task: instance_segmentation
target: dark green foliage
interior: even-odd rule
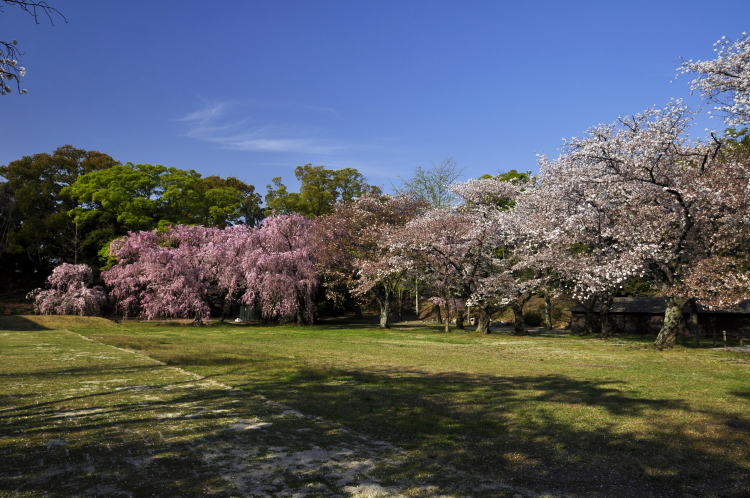
[[[158,165],[128,163],[82,176],[65,191],[78,204],[68,212],[87,234],[81,245],[88,251],[100,251],[114,238],[133,230],[147,230],[165,227],[174,224],[196,224],[222,228],[229,225],[245,222],[256,224],[260,218],[260,196],[254,192],[254,187],[232,177],[225,179],[215,176],[204,178],[197,172]]]
[[[655,295],[654,280],[644,277],[633,277],[625,282],[618,294],[622,296],[651,296]]]
[[[540,326],[543,322],[543,316],[538,312],[534,311],[530,311],[523,314],[523,320],[525,324],[532,327],[536,327]]]
[[[0,248],[0,280],[10,287],[15,285],[30,286],[42,282],[52,268],[62,262],[73,262],[77,259],[86,260],[86,256],[81,254],[79,245],[80,237],[75,224],[66,212],[75,207],[74,201],[64,192],[65,188],[75,182],[78,177],[91,172],[104,170],[117,163],[114,159],[103,153],[79,149],[66,145],[55,150],[52,154],[44,153],[27,156],[0,167],[0,174],[6,181],[0,190],[3,206],[0,210],[3,216],[0,222],[0,235],[4,236]]]
[[[257,224],[262,217],[260,198],[253,187],[234,177],[224,178],[213,176],[204,178],[197,172],[155,165],[118,164],[111,156],[95,151],[87,151],[67,145],[57,149],[51,154],[44,153],[27,156],[0,167],[0,175],[6,180],[0,187],[0,291],[32,288],[41,284],[53,267],[63,262],[80,263],[98,266],[100,261],[107,261],[106,247],[111,240],[132,230],[151,229],[177,223],[198,224],[219,227],[240,223]]]
[[[234,177],[222,178],[218,176],[210,176],[203,179],[206,199],[209,205],[209,214],[215,225],[220,227],[224,224],[230,223],[235,224],[240,222],[249,225],[256,225],[264,218],[260,207],[261,199],[260,194],[256,193],[253,185],[247,184]]]

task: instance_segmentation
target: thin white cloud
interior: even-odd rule
[[[186,115],[178,119],[178,121],[195,122],[206,122],[211,120],[220,118],[225,112],[229,104],[228,102],[221,102],[223,103],[208,104],[201,108],[189,113]]]
[[[207,103],[177,120],[189,124],[183,135],[199,140],[219,144],[222,148],[234,150],[269,152],[286,152],[320,154],[331,154],[351,147],[318,137],[315,129],[283,124],[262,124],[256,116],[262,115],[258,107],[277,108],[282,107],[286,110],[297,109],[322,113],[337,113],[331,108],[305,105],[287,101],[255,101],[249,100],[244,102],[228,101]]]
[[[289,138],[251,135],[216,137],[207,140],[221,144],[227,149],[247,151],[280,152],[294,152],[303,153],[326,154],[337,152],[349,148],[344,145],[339,145],[312,138]]]

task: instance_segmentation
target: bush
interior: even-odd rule
[[[533,311],[529,312],[523,313],[523,320],[526,325],[534,327],[542,325],[543,320],[542,316],[539,312]]]

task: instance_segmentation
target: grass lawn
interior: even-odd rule
[[[556,335],[521,337],[453,332],[447,335],[427,326],[384,331],[348,326],[276,327],[219,325],[206,327],[54,317],[0,317],[0,494],[115,494],[123,490],[137,494],[300,494],[304,495],[373,494],[507,496],[543,493],[606,496],[750,495],[750,355],[719,350],[678,348],[667,352],[655,352],[647,342],[618,338],[607,340]]]

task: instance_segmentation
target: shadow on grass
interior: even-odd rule
[[[656,496],[750,493],[750,420],[711,414],[719,428],[704,431],[687,423],[692,410],[679,400],[645,398],[629,394],[621,381],[584,381],[559,375],[514,377],[452,373],[435,374],[418,371],[371,371],[301,368],[280,380],[255,381],[241,387],[399,446],[409,452],[411,463],[398,470],[391,478],[412,478],[426,472],[439,477],[447,466],[539,491],[552,490],[585,495]],[[659,414],[676,412],[684,416],[685,424],[680,417],[660,419]],[[627,430],[628,423],[642,426]]]
[[[284,408],[238,390],[194,386],[195,379],[182,382],[129,387],[12,408],[0,421],[0,495],[191,496],[346,496],[345,486],[357,477],[322,469],[332,462],[316,461],[315,455],[332,455],[337,463],[359,455],[349,446],[358,439],[350,437],[343,442],[330,434],[341,434],[337,427],[326,421],[314,421],[315,430],[307,427],[311,419],[285,415]],[[270,430],[248,430],[234,428],[241,419],[258,420],[273,420]],[[169,391],[168,399],[157,399],[147,393],[156,393],[160,388]],[[370,457],[363,465],[371,467],[377,464]]]
[[[630,395],[624,382],[578,380],[560,375],[507,377],[477,374],[376,371],[298,367],[281,378],[260,377],[237,390],[189,388],[195,381],[137,386],[10,408],[0,415],[0,462],[0,493],[116,494],[123,490],[135,495],[237,495],[218,476],[227,471],[202,458],[196,449],[215,448],[240,452],[259,447],[287,446],[288,434],[276,423],[270,431],[249,431],[239,440],[216,427],[230,424],[239,416],[250,418],[260,415],[265,406],[242,391],[264,396],[404,448],[408,463],[382,471],[385,482],[428,480],[439,487],[436,492],[466,494],[466,489],[480,489],[483,480],[498,480],[541,492],[548,491],[594,496],[746,495],[750,490],[750,420],[713,414],[717,426],[704,432],[692,425],[659,418],[661,413],[692,413],[682,401]],[[182,388],[169,400],[121,397],[128,393],[169,387]],[[324,483],[315,496],[346,494],[336,483]],[[306,432],[309,444],[324,445],[323,434]],[[167,422],[188,424],[174,434],[167,433]],[[180,411],[175,406],[191,406],[194,411],[173,414],[165,421],[164,412]],[[647,428],[627,429],[627,422],[647,423]],[[81,406],[101,409],[94,416],[80,411]],[[467,494],[496,496],[504,493],[488,490]],[[241,368],[223,373],[228,376],[247,374]],[[237,411],[238,398],[247,404]],[[467,473],[459,476],[451,468]]]
[[[223,414],[235,406],[238,393],[221,389],[202,389],[192,394],[187,388],[182,394],[164,401],[114,401],[107,398],[124,396],[122,390],[102,392],[87,396],[69,397],[52,402],[16,407],[0,418],[0,431],[6,438],[21,437],[15,444],[0,441],[0,495],[38,495],[51,493],[60,496],[84,495],[107,496],[235,496],[239,493],[219,476],[227,470],[203,460],[203,451],[226,443],[233,435],[217,429],[236,420],[237,413]],[[186,413],[164,419],[164,413],[174,411],[179,404],[209,404],[216,413]],[[251,445],[264,443],[248,435],[246,443]],[[187,424],[176,430],[167,428],[167,424]],[[69,407],[80,407],[83,399],[86,409],[78,410]],[[166,385],[151,385],[150,390]],[[168,384],[177,389],[181,383]]]
[[[33,379],[56,378],[61,378],[59,375],[74,382],[74,377],[88,377],[95,375],[125,374],[140,371],[152,370],[159,368],[164,368],[160,365],[157,364],[153,365],[139,365],[121,366],[103,367],[98,365],[87,367],[77,367],[61,369],[37,370],[30,372],[17,372],[0,374],[0,378],[20,378]]]
[[[15,418],[22,414],[22,416],[47,415],[53,414],[58,411],[60,406],[73,402],[84,400],[93,400],[115,394],[142,389],[154,389],[169,386],[178,386],[182,384],[193,384],[195,380],[187,380],[182,382],[163,384],[155,384],[140,386],[124,386],[110,390],[63,398],[57,398],[51,401],[30,403],[25,405],[0,408],[0,420]],[[106,375],[128,373],[132,373],[138,370],[145,371],[163,369],[162,365],[150,365],[126,368],[108,368],[96,367],[62,370],[45,373],[49,375],[65,375],[71,370],[76,370],[89,377],[94,374]],[[16,395],[11,398],[30,397],[30,395],[20,396]]]
[[[34,331],[49,330],[48,328],[24,317],[15,315],[0,315],[0,331],[4,330],[7,331]]]

